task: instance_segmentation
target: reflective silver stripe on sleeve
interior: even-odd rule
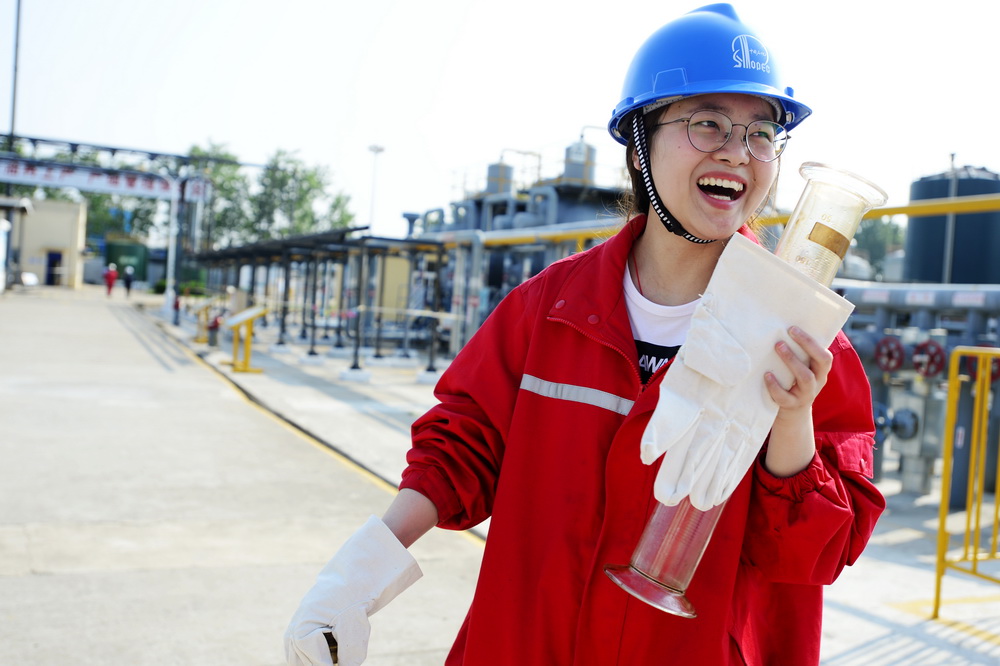
[[[523,375],[520,388],[546,397],[591,405],[612,411],[626,416],[635,402],[601,390],[568,384],[550,382],[530,375]]]

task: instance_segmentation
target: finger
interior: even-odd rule
[[[780,382],[783,389],[790,392],[797,386],[802,387],[809,385],[814,379],[814,375],[809,364],[798,357],[787,343],[783,341],[779,341],[775,346],[775,350],[779,357],[787,368],[790,377],[784,379],[786,383]]]
[[[833,356],[829,349],[822,345],[802,329],[796,326],[791,326],[788,331],[789,335],[793,341],[801,347],[811,361],[810,365],[828,368],[832,365]]]
[[[731,481],[733,473],[738,473],[739,465],[738,461],[742,458],[746,449],[758,448],[751,439],[749,433],[735,426],[727,434],[727,438],[725,444],[719,447],[721,449],[720,460],[717,471],[712,476],[704,492],[704,496],[710,499],[712,504],[716,504],[729,497],[724,491]],[[744,475],[740,474],[740,479]]]
[[[711,483],[711,479],[723,473],[726,459],[725,438],[730,429],[728,425],[720,432],[708,433],[702,440],[703,445],[699,449],[699,458],[693,461],[689,475],[689,487],[692,497],[705,497],[705,491]]]
[[[791,392],[791,387],[787,390],[773,372],[766,372],[764,378],[767,391],[772,400],[777,404],[779,408],[786,408],[792,406],[795,400],[795,396]]]
[[[792,326],[788,328],[788,333],[792,340],[799,344],[802,348],[809,356],[813,356],[817,354],[819,350],[823,349],[821,345],[809,334],[798,326]]]

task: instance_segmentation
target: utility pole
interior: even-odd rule
[[[384,147],[377,145],[370,145],[369,150],[373,153],[372,182],[370,197],[370,213],[369,222],[370,228],[374,228],[375,216],[376,188],[377,162],[377,158],[380,153],[384,152]]]
[[[14,152],[15,121],[19,54],[19,42],[21,6],[20,0],[16,0],[15,11],[15,29],[12,86],[10,122],[10,130],[7,141],[6,149],[10,154]],[[4,208],[4,215],[10,224],[6,246],[6,255],[4,259],[5,270],[10,274],[10,265],[13,227],[15,210],[11,208]],[[12,198],[13,190],[12,184],[8,182],[5,188],[5,192],[8,198]],[[18,259],[19,265],[21,260],[20,255]],[[22,227],[21,233],[25,232]]]

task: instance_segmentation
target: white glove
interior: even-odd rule
[[[324,634],[331,631],[338,644],[339,663],[343,666],[360,666],[366,657],[370,631],[368,617],[383,607],[400,593],[421,577],[422,573],[416,561],[381,520],[373,515],[341,548],[319,574],[313,587],[307,592],[285,632],[285,647],[287,663],[291,666],[321,664],[332,666],[330,650]]]
[[[791,387],[793,376],[773,348],[780,338],[804,361],[809,357],[788,337],[787,329],[794,324],[828,347],[853,310],[852,304],[738,233],[731,238],[722,254],[702,300],[694,312],[687,339],[661,383],[659,400],[641,440],[641,459],[648,465],[665,453],[654,486],[654,495],[663,504],[674,505],[687,495],[695,508],[705,511],[729,498],[755,459],[777,415],[778,407],[767,392],[764,373],[771,370],[785,388]]]

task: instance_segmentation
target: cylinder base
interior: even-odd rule
[[[658,609],[681,617],[692,618],[697,616],[694,607],[686,598],[683,592],[668,587],[652,579],[630,565],[606,565],[605,572],[610,579],[631,595]]]

